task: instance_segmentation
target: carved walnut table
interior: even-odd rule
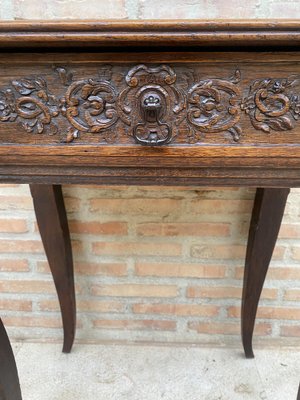
[[[212,22],[183,21],[110,22],[10,22],[0,24],[0,182],[30,183],[39,228],[59,297],[64,327],[64,353],[71,350],[75,332],[75,303],[72,256],[67,220],[60,185],[65,183],[88,184],[249,186],[258,187],[255,199],[247,249],[242,304],[242,339],[246,357],[253,357],[252,338],[257,308],[265,277],[275,244],[290,187],[300,187],[300,51],[300,29],[298,21]],[[0,397],[9,400],[21,400],[14,360],[4,328],[0,324]]]

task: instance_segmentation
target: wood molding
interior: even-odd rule
[[[172,47],[213,48],[217,47],[224,48],[232,48],[246,46],[255,50],[267,46],[269,48],[278,47],[290,48],[300,45],[300,24],[298,20],[213,20],[141,20],[77,21],[8,21],[0,23],[0,48],[37,48],[80,47],[84,48],[95,47],[127,47],[146,46]]]

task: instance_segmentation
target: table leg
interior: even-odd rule
[[[64,339],[63,352],[67,353],[71,351],[75,335],[76,321],[76,307],[75,300],[74,279],[72,251],[68,224],[61,187],[60,185],[44,185],[32,184],[30,187],[33,200],[38,225],[50,268],[52,273],[58,296],[61,308],[64,332]]]
[[[8,337],[1,319],[0,320],[0,400],[22,400],[21,392],[17,370],[15,360],[11,346]]]
[[[242,337],[245,354],[247,358],[254,358],[252,344],[252,340],[256,314],[259,300],[268,268],[276,242],[282,219],[288,194],[289,194],[290,188],[258,188],[256,193],[252,215],[250,226],[246,256],[244,278],[244,283],[242,299]]]

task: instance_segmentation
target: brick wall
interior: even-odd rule
[[[107,340],[137,340],[150,341],[240,344],[240,303],[245,246],[254,193],[252,189],[185,188],[65,186],[64,190],[74,250],[77,298],[78,302],[78,328],[77,339],[84,342]],[[27,340],[61,340],[62,334],[58,303],[38,232],[28,187],[24,185],[0,185],[0,311],[12,337]],[[84,0],[80,1],[1,0],[0,19],[57,18],[180,18],[209,18],[300,17],[300,3],[295,1],[277,1],[249,0],[242,6],[240,1],[211,0],[117,1]],[[299,345],[300,339],[300,190],[293,190],[289,199],[280,235],[261,300],[256,329],[256,343],[263,343]]]
[[[169,18],[200,18],[204,19],[219,18],[235,19],[240,18],[300,18],[300,4],[298,0],[248,0],[246,1],[236,0],[132,0],[24,0],[1,0],[0,15],[0,19],[51,19],[82,18],[86,19],[123,18]]]

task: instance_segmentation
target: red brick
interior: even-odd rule
[[[295,246],[291,248],[292,252],[292,259],[297,260],[295,261],[300,261],[300,247]]]
[[[122,263],[98,263],[80,262],[76,262],[75,265],[75,272],[84,275],[93,275],[114,276],[126,276],[127,274],[127,265]]]
[[[300,309],[294,308],[272,307],[262,307],[262,306],[258,308],[257,318],[287,320],[300,320]],[[228,316],[231,317],[240,317],[240,307],[229,307],[228,310]]]
[[[191,256],[195,258],[210,259],[244,259],[246,250],[245,246],[241,245],[227,244],[229,245],[193,245],[191,248]]]
[[[222,245],[203,245],[193,245],[191,248],[191,256],[196,258],[211,259],[244,259],[246,252],[246,246],[234,244]],[[273,256],[273,260],[281,260],[283,257],[286,250],[286,247],[277,246],[274,251]]]
[[[238,287],[215,287],[217,286],[211,287],[191,286],[187,288],[187,297],[194,298],[236,298],[240,299],[242,295],[242,289]],[[278,294],[278,289],[272,289],[264,288],[261,297],[265,299],[276,299]]]
[[[223,223],[144,223],[137,226],[137,233],[142,236],[193,236],[210,237],[229,236],[230,232],[230,225]]]
[[[176,321],[158,320],[150,320],[97,320],[93,321],[93,326],[97,328],[106,329],[134,330],[155,330],[174,331],[176,328]]]
[[[51,294],[55,292],[54,287],[54,283],[51,281],[24,280],[23,280],[2,280],[0,283],[0,292],[7,293],[49,293]]]
[[[5,210],[32,210],[33,208],[33,204],[32,200],[30,196],[21,196],[23,195],[17,196],[1,195],[0,198],[0,209]]]
[[[12,316],[8,317],[4,317],[3,320],[5,326],[27,327],[35,327],[56,328],[61,328],[62,324],[60,318],[40,317],[33,317],[21,316],[15,317]]]
[[[300,238],[300,224],[282,224],[279,233],[279,238],[288,239],[296,239]]]
[[[64,195],[64,200],[66,209],[68,213],[76,212],[80,212],[82,209],[81,203],[81,199],[73,197],[65,196]]]
[[[26,272],[30,270],[28,262],[28,260],[22,259],[1,259],[0,262],[0,271],[3,272]]]
[[[177,286],[173,285],[157,285],[135,284],[113,284],[111,285],[96,285],[92,286],[91,291],[93,295],[100,296],[107,296],[130,297],[177,297]]]
[[[222,214],[226,215],[231,214],[250,214],[253,206],[253,200],[233,199],[200,199],[192,199],[188,205],[188,213],[195,214],[207,215]]]
[[[96,198],[90,200],[90,212],[96,212],[100,211],[102,215],[103,214],[126,215],[149,215],[156,214],[161,215],[170,214],[174,209],[178,213],[180,213],[182,202],[181,200],[165,198],[167,199],[136,198],[124,199],[100,199]]]
[[[0,253],[41,253],[44,251],[43,246],[41,242],[37,240],[19,240],[13,239],[15,240],[1,240],[0,243]]]
[[[176,243],[166,243],[144,242],[98,242],[92,244],[92,250],[95,255],[111,255],[117,256],[121,255],[128,256],[134,256],[138,255],[143,256],[177,256],[181,255],[181,245]]]
[[[300,268],[296,267],[270,267],[268,271],[267,278],[273,280],[300,280]],[[235,274],[235,278],[240,279],[242,279],[244,272],[244,268],[236,268]]]
[[[75,262],[74,265],[75,274],[97,276],[95,275],[108,276],[127,276],[127,265],[122,263],[103,263],[81,262]],[[50,273],[50,268],[47,261],[37,261],[37,271],[40,273]]]
[[[73,233],[83,234],[98,235],[127,235],[128,231],[127,223],[123,222],[106,222],[102,223],[95,221],[90,221],[86,222],[75,220],[70,220],[69,223],[70,231]]]
[[[135,304],[131,307],[134,313],[145,314],[165,314],[169,315],[190,316],[205,316],[209,317],[218,315],[219,311],[219,307],[212,305],[183,304],[145,304]]]
[[[164,263],[157,263],[137,262],[135,266],[135,273],[139,276],[150,276],[173,277],[185,277],[208,278],[223,278],[225,275],[226,266],[222,265],[210,265],[186,264]]]
[[[116,301],[107,301],[85,300],[77,300],[77,310],[80,312],[93,312],[104,313],[119,312],[124,311],[124,304],[120,302]],[[44,311],[59,311],[59,305],[58,300],[44,300],[38,302],[39,310]]]
[[[44,273],[49,274],[51,273],[49,265],[47,261],[36,261],[36,269],[38,273]]]
[[[290,337],[300,337],[300,326],[299,324],[295,326],[288,326],[284,325],[280,327],[280,334],[281,336]]]
[[[22,219],[11,218],[9,219],[0,219],[0,232],[5,233],[23,233],[28,231],[27,224],[26,220]]]
[[[32,302],[28,300],[24,300],[6,299],[0,299],[0,308],[1,310],[25,311],[32,311]]]
[[[213,323],[199,322],[189,322],[188,327],[189,329],[197,331],[197,333],[215,335],[215,334],[230,335],[240,335],[240,323],[217,323],[211,322]],[[255,334],[260,336],[264,336],[272,334],[272,329],[271,324],[262,323],[258,323],[255,327]]]
[[[298,289],[289,289],[291,290],[286,290],[284,296],[284,300],[293,301],[300,301],[300,290]]]

